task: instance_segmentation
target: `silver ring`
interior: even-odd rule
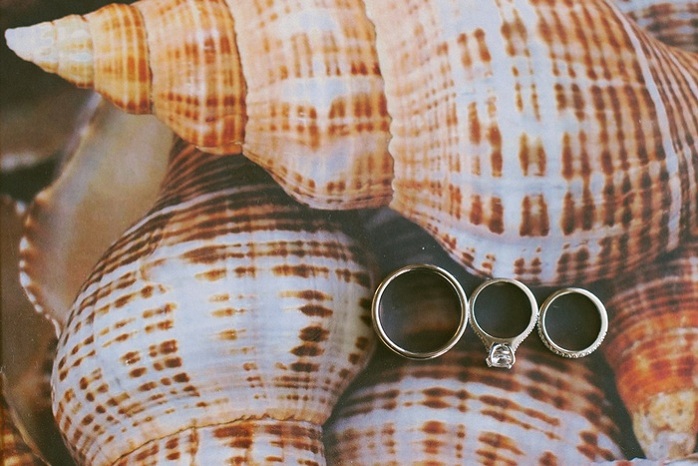
[[[604,305],[594,294],[585,289],[579,288],[566,288],[557,291],[550,295],[544,302],[541,307],[541,311],[538,320],[538,332],[541,339],[546,346],[553,352],[561,356],[569,358],[578,358],[586,356],[592,353],[599,347],[606,335],[608,328],[608,316]],[[587,298],[594,306],[598,312],[600,325],[599,332],[594,341],[586,347],[579,349],[571,349],[565,348],[554,342],[548,331],[546,320],[549,311],[555,301],[562,297],[571,294],[579,294]]]
[[[516,350],[521,343],[533,330],[536,324],[538,312],[538,306],[535,297],[529,288],[521,282],[513,279],[499,278],[486,281],[479,286],[474,292],[471,298],[470,305],[470,316],[471,324],[475,332],[480,338],[488,351],[488,355],[486,359],[488,367],[497,367],[510,369],[514,364],[516,360],[515,355]],[[478,299],[484,290],[492,286],[513,286],[522,291],[530,307],[531,315],[528,324],[522,332],[512,337],[499,337],[492,335],[483,329],[476,316],[476,308]]]
[[[465,292],[454,276],[445,270],[437,266],[429,264],[413,264],[395,270],[382,281],[375,292],[372,303],[372,314],[373,326],[380,339],[389,349],[402,356],[410,359],[423,360],[435,358],[443,354],[449,350],[459,341],[466,329],[468,318],[468,304]],[[456,330],[445,344],[433,350],[427,351],[413,351],[398,344],[389,336],[384,327],[382,320],[383,309],[382,304],[383,298],[388,288],[396,284],[398,280],[404,280],[412,272],[425,272],[436,275],[444,280],[453,290],[458,302],[460,315]]]

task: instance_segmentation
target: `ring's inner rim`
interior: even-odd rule
[[[521,335],[530,326],[534,312],[528,294],[516,284],[509,282],[501,281],[491,283],[480,289],[478,295],[473,298],[472,312],[477,324],[484,332],[493,337],[507,339]]]
[[[602,318],[596,303],[589,297],[584,294],[576,292],[559,295],[549,304],[543,317],[543,323],[548,337],[554,344],[563,349],[571,351],[582,351],[592,347],[600,335],[602,326]]]
[[[439,351],[448,346],[457,334],[462,325],[465,304],[455,285],[445,276],[435,270],[424,268],[417,268],[393,277],[383,290],[377,306],[381,327],[388,339],[400,350],[423,355]]]

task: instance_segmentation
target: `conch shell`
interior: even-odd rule
[[[605,412],[609,409],[589,361],[564,360],[548,352],[539,344],[534,348],[526,344],[520,346],[516,366],[512,371],[494,371],[484,365],[481,346],[472,335],[467,335],[461,343],[439,358],[424,362],[401,359],[385,350],[377,351],[371,364],[340,401],[333,417],[326,427],[326,445],[328,461],[336,464],[586,464],[590,462],[623,458],[617,441],[618,431],[613,421]]]
[[[658,262],[650,262],[634,273],[619,277],[613,284],[615,289],[607,304],[610,318],[608,335],[601,348],[615,374],[618,390],[633,420],[633,427],[638,440],[649,458],[677,458],[694,452],[698,433],[698,243],[691,242],[665,260]]]
[[[235,21],[224,0],[192,1],[150,0],[128,5],[111,5],[82,17],[75,15],[28,29],[7,31],[8,43],[22,56],[82,87],[93,87],[121,108],[133,113],[154,113],[185,139],[212,153],[244,152],[254,161],[263,166],[303,199],[311,199],[316,206],[334,207],[339,204],[354,208],[389,201],[392,160],[387,152],[389,118],[386,112],[382,81],[375,56],[374,35],[359,0],[324,6],[322,2],[277,2],[262,15],[254,1],[235,3]]]
[[[478,274],[514,277],[531,284],[580,284],[614,276],[676,248],[684,234],[698,231],[695,158],[698,153],[698,57],[654,40],[608,0],[568,1],[517,0],[512,2],[478,1],[291,1],[143,0],[130,6],[111,5],[82,17],[76,16],[6,32],[8,44],[20,55],[82,86],[92,86],[127,111],[155,113],[185,139],[215,152],[241,152],[268,170],[289,194],[315,208],[354,208],[387,204],[430,232],[459,262]]]
[[[322,426],[345,387],[365,365],[374,345],[368,310],[373,285],[369,259],[363,249],[322,213],[306,209],[289,199],[264,172],[241,156],[221,157],[204,153],[183,144],[176,145],[157,205],[109,248],[82,288],[62,334],[52,378],[54,415],[77,462],[93,465],[170,461],[207,464],[242,463],[324,464]]]

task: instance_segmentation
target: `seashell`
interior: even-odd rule
[[[649,262],[635,272],[618,277],[613,283],[614,291],[607,303],[610,318],[608,336],[601,348],[615,374],[618,391],[632,418],[634,431],[648,458],[675,458],[687,455],[695,450],[698,431],[698,243],[692,242],[661,262]]]
[[[367,2],[367,13],[376,26],[377,51],[384,80],[388,110],[392,118],[390,152],[395,157],[392,208],[432,233],[457,260],[481,274],[517,278],[531,285],[580,284],[615,275],[678,245],[681,235],[695,225],[695,204],[685,193],[696,190],[691,158],[698,152],[695,136],[698,130],[693,109],[698,107],[698,71],[696,56],[671,49],[647,36],[632,22],[605,1],[484,3],[443,2],[400,3],[404,17],[395,25],[396,2]],[[389,27],[392,34],[380,34]]]
[[[698,52],[698,4],[693,0],[614,0],[620,10],[634,20],[642,27],[656,38],[668,44],[694,53]]]
[[[479,342],[467,335],[461,343],[439,358],[423,362],[408,361],[379,348],[370,365],[340,401],[326,429],[325,443],[329,464],[586,464],[590,462],[622,458],[616,425],[605,413],[610,408],[597,384],[596,375],[588,361],[563,360],[548,352],[539,344],[536,348],[526,344],[519,348],[520,358],[512,371],[495,371],[485,367]]]
[[[116,240],[128,226],[145,214],[155,200],[167,166],[168,156],[173,139],[173,133],[154,117],[127,115],[104,101],[96,110],[93,118],[82,133],[79,143],[55,182],[36,196],[28,211],[20,253],[20,263],[22,283],[37,312],[49,317],[56,327],[58,334],[65,323],[71,305],[81,286],[100,257],[112,242]]]
[[[35,449],[28,445],[18,426],[14,418],[13,413],[6,401],[4,392],[6,385],[4,374],[0,379],[0,386],[2,386],[2,396],[0,396],[0,422],[2,429],[2,437],[1,442],[2,450],[0,453],[3,459],[3,464],[7,466],[33,466],[46,465],[42,458],[36,454]]]
[[[70,464],[65,462],[69,457],[54,423],[51,406],[49,378],[52,366],[56,340],[52,326],[47,320],[35,313],[31,304],[24,294],[19,281],[18,262],[18,247],[22,232],[22,222],[26,214],[23,204],[14,201],[5,196],[0,196],[0,255],[0,340],[2,344],[0,355],[0,366],[2,370],[2,390],[3,402],[7,402],[11,409],[12,423],[9,417],[4,418],[7,422],[7,429],[13,422],[21,431],[23,442],[52,464]],[[3,445],[5,464],[11,464],[9,442],[14,440],[9,439]],[[17,453],[26,458],[26,450],[18,446]]]
[[[52,378],[54,415],[77,462],[89,465],[168,462],[212,464],[243,463],[324,464],[322,425],[340,394],[366,363],[374,345],[369,314],[372,280],[368,257],[362,248],[321,212],[308,210],[290,200],[264,172],[241,156],[219,157],[176,145],[160,195],[152,210],[123,234],[104,255],[80,291],[60,339]]]
[[[318,207],[350,208],[384,204],[389,200],[392,160],[387,152],[389,118],[385,110],[382,82],[375,56],[373,29],[366,18],[361,1],[353,0],[332,5],[321,2],[280,2],[268,5],[263,15],[254,2],[238,2],[234,20],[224,0],[191,1],[150,0],[128,5],[111,5],[83,17],[72,16],[31,29],[18,29],[7,32],[8,42],[22,56],[80,86],[93,87],[118,106],[133,113],[154,113],[185,139],[212,153],[242,152],[269,171],[299,197]],[[181,34],[170,34],[174,24]]]
[[[203,1],[142,0],[131,6],[112,5],[91,14],[6,32],[8,44],[20,55],[81,85],[90,85],[132,112],[153,111],[185,139],[218,152],[241,150],[271,173],[294,197],[314,207],[341,208],[383,205],[392,196],[391,207],[430,232],[458,261],[477,274],[513,277],[530,284],[575,285],[612,277],[676,248],[685,233],[698,231],[694,161],[698,150],[698,129],[694,109],[698,107],[698,57],[656,41],[606,0],[578,2],[519,0],[512,2],[364,2],[357,1],[237,3],[229,8],[220,0]],[[394,172],[383,146],[388,139],[388,119]],[[185,33],[171,35],[172,24]],[[396,23],[395,11],[405,12]]]

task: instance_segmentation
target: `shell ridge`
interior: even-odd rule
[[[149,79],[147,86],[150,91],[148,94],[148,112],[153,113],[153,101],[152,97],[153,81],[153,69],[150,58],[151,56],[151,37],[148,28],[143,28],[143,32],[145,39],[144,43],[146,55],[145,56],[145,62],[148,69],[147,74]],[[145,19],[142,11],[136,5],[140,2],[136,2],[132,5],[129,5],[140,17],[142,24],[145,24]]]
[[[662,145],[665,155],[664,161],[667,166],[666,170],[671,174],[679,173],[679,161],[680,155],[676,152],[671,132],[671,123],[668,117],[668,111],[658,89],[656,80],[650,67],[649,58],[645,52],[643,45],[639,37],[641,33],[635,23],[611,3],[609,6],[621,24],[638,57],[637,61],[646,85],[645,89],[650,95],[655,108],[655,114],[659,123],[658,128],[662,136]],[[679,241],[679,235],[681,230],[678,226],[681,215],[681,198],[682,200],[680,181],[678,177],[670,176],[668,186],[671,191],[670,222],[668,245],[670,249],[677,248]]]

